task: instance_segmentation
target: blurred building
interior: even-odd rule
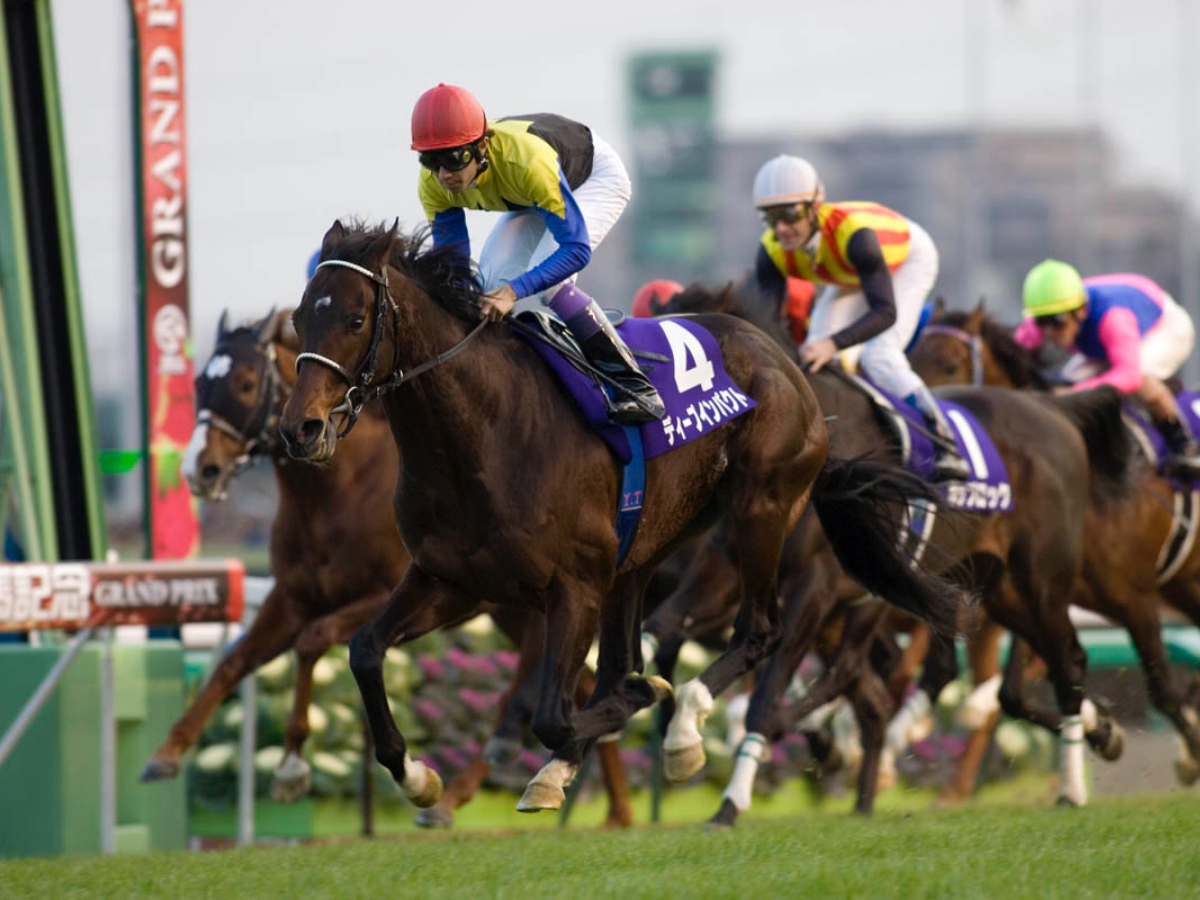
[[[806,156],[819,168],[830,199],[873,200],[890,206],[921,223],[938,243],[942,268],[935,290],[952,306],[967,306],[983,295],[996,316],[1012,321],[1019,313],[1021,284],[1027,269],[1049,255],[1071,261],[1085,274],[1131,270],[1148,275],[1178,296],[1182,284],[1179,231],[1186,211],[1181,201],[1159,190],[1114,183],[1114,151],[1103,133],[1094,129],[1004,130],[986,131],[976,143],[966,130],[952,130],[906,133],[870,131],[827,137],[789,138],[785,136],[717,141],[713,256],[693,265],[681,263],[668,270],[633,253],[634,228],[617,227],[585,274],[598,296],[609,305],[628,305],[636,286],[652,278],[724,280],[738,277],[752,265],[761,226],[750,202],[750,188],[758,166],[782,151]],[[978,247],[978,263],[971,267],[972,239]],[[671,220],[657,217],[656,228],[669,228]],[[633,209],[640,201],[635,175]]]

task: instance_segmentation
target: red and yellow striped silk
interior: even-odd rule
[[[785,252],[771,228],[762,235],[762,244],[782,275],[810,281],[852,288],[861,285],[857,273],[848,260],[847,247],[851,237],[864,227],[875,231],[890,272],[896,270],[907,257],[909,249],[909,226],[903,216],[888,208],[872,202],[849,201],[823,204],[818,209],[820,237],[815,257],[801,251]]]

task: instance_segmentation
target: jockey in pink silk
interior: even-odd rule
[[[1063,349],[1075,349],[1076,355],[1063,367],[1063,375],[1080,391],[1108,383],[1124,394],[1138,395],[1146,405],[1168,443],[1172,456],[1168,466],[1186,476],[1200,476],[1200,449],[1184,423],[1173,396],[1164,383],[1183,365],[1194,345],[1194,328],[1189,314],[1158,285],[1145,276],[1123,273],[1081,279],[1073,266],[1048,259],[1031,270],[1023,285],[1025,319],[1014,335],[1016,342],[1035,350],[1047,339]]]

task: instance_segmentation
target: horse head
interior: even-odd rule
[[[397,221],[389,228],[352,225],[349,229],[337,220],[324,236],[318,266],[293,317],[301,351],[297,357],[297,383],[280,420],[280,431],[290,456],[319,463],[332,457],[338,439],[350,432],[364,404],[451,357],[465,341],[463,321],[477,323],[472,338],[483,325],[479,309],[480,286],[456,246],[422,250],[424,234],[402,235]],[[435,355],[436,349],[450,348],[450,352]]]
[[[254,456],[269,449],[273,443],[281,393],[284,383],[276,362],[275,346],[284,316],[273,311],[253,326],[226,329],[227,312],[223,312],[219,322],[215,350],[195,379],[196,423],[183,465],[183,472],[194,495],[213,502],[225,499],[230,480],[251,464]]]

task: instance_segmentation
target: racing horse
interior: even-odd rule
[[[364,400],[379,395],[404,462],[395,497],[396,523],[414,560],[383,608],[351,641],[351,667],[360,687],[379,759],[416,805],[433,805],[442,789],[437,775],[409,757],[384,695],[381,665],[387,648],[473,613],[484,600],[545,613],[546,630],[532,730],[555,754],[530,783],[517,809],[557,808],[591,741],[621,728],[632,714],[666,695],[666,683],[642,677],[639,638],[643,590],[656,566],[680,544],[725,514],[735,526],[742,600],[731,645],[700,678],[708,690],[720,692],[772,650],[779,639],[773,582],[782,543],[811,498],[849,572],[946,633],[952,633],[961,593],[954,585],[908,565],[882,515],[928,489],[905,472],[871,463],[828,458],[824,417],[802,373],[769,337],[745,321],[715,315],[694,320],[715,338],[727,375],[757,407],[648,462],[641,525],[618,569],[618,539],[613,523],[621,481],[617,460],[591,430],[535,351],[505,326],[486,329],[479,312],[480,288],[455,248],[423,249],[421,236],[337,221],[323,238],[318,269],[293,317],[302,344],[297,381],[280,419],[280,433],[294,459],[328,462]],[[570,696],[596,631],[601,642],[596,687],[585,709],[573,710]]]
[[[1068,590],[1079,571],[1084,514],[1089,496],[1124,491],[1129,444],[1121,427],[1119,404],[1111,392],[1086,398],[1040,399],[1018,392],[995,389],[962,389],[946,395],[970,411],[990,433],[1009,474],[1014,499],[1012,512],[941,516],[928,540],[928,553],[980,594],[984,607],[1045,652],[1062,715],[1075,716],[1081,713],[1084,659],[1068,615]],[[837,452],[879,454],[897,460],[894,437],[866,392],[832,369],[809,378],[823,409],[836,416],[829,430]],[[832,698],[841,685],[831,678],[778,720],[776,708],[791,675],[811,645],[812,634],[797,626],[771,661],[757,687],[747,716],[746,731],[768,738],[776,737],[786,724]],[[720,307],[762,321],[763,311],[730,288],[718,293],[696,286],[673,298],[666,311]],[[825,582],[805,585],[815,596],[798,593],[789,598],[785,618],[799,625],[808,616],[808,630],[827,613],[839,572],[831,568]],[[952,645],[934,641],[920,682],[926,697],[934,697],[958,673]],[[1114,722],[1097,712],[1084,729],[1089,741],[1112,752],[1120,737]],[[1064,801],[1084,803],[1081,756],[1064,754]],[[739,793],[728,790],[713,823],[729,826],[749,799],[748,785]],[[914,712],[907,704],[892,727],[904,733]],[[855,658],[861,669],[870,632],[861,633]],[[872,757],[867,743],[878,738],[864,730],[864,769]],[[864,800],[870,785],[860,780],[859,810],[870,811]],[[675,774],[676,781],[693,773],[686,769]],[[838,666],[844,679],[849,667]]]
[[[1181,754],[1175,765],[1178,781],[1189,786],[1200,777],[1200,672],[1185,691],[1173,680],[1161,634],[1160,596],[1200,626],[1200,545],[1183,543],[1173,560],[1169,552],[1182,533],[1174,486],[1143,461],[1135,469],[1136,488],[1123,497],[1101,497],[1090,506],[1085,524],[1085,553],[1083,571],[1072,602],[1109,618],[1127,630],[1142,663],[1150,699],[1174,725],[1181,739]],[[911,353],[914,368],[931,384],[995,384],[1038,391],[1049,390],[1035,355],[1012,340],[1011,330],[990,319],[982,302],[973,311],[939,311],[923,331]],[[1031,709],[1021,696],[1018,653],[1013,653],[998,697],[1003,709],[1011,715],[1028,718]]]
[[[279,505],[271,530],[270,549],[274,586],[245,636],[220,660],[211,677],[146,765],[142,778],[148,781],[176,776],[181,754],[194,744],[207,718],[244,675],[292,647],[299,661],[292,708],[285,731],[285,755],[274,775],[271,791],[276,800],[295,800],[309,791],[310,769],[301,752],[308,735],[308,710],[313,690],[312,670],[316,662],[334,643],[345,643],[381,607],[409,564],[409,556],[394,529],[391,490],[400,462],[377,402],[366,407],[355,433],[348,437],[336,459],[321,467],[295,464],[286,454],[278,437],[278,414],[295,381],[296,336],[288,326],[289,311],[273,312],[254,326],[226,329],[224,314],[219,322],[214,352],[197,379],[197,424],[183,469],[194,495],[213,501],[225,499],[236,476],[260,456],[271,460],[278,487]],[[475,793],[494,759],[519,739],[524,722],[523,686],[542,647],[542,615],[490,606],[485,608],[501,630],[522,652],[512,686],[500,701],[495,735],[486,750],[455,776],[440,804],[418,820],[420,824],[448,826],[455,810]],[[606,827],[631,825],[632,813],[616,743],[602,741],[597,750],[609,800]],[[593,678],[589,669],[581,680],[579,702],[585,700]]]

